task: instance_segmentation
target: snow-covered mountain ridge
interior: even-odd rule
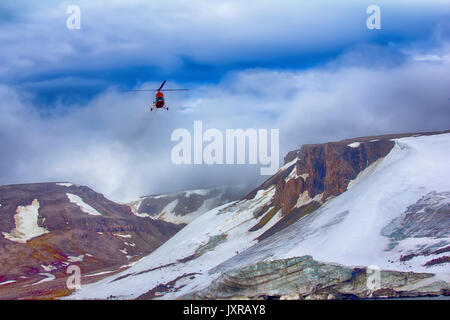
[[[333,264],[359,271],[373,264],[382,269],[382,273],[397,280],[398,272],[405,283],[395,283],[395,288],[420,285],[421,281],[434,281],[433,290],[447,289],[449,280],[448,251],[450,243],[450,231],[446,226],[449,218],[448,195],[450,188],[450,167],[447,160],[450,144],[449,132],[423,135],[405,135],[359,138],[324,144],[304,146],[286,157],[286,162],[279,172],[241,200],[211,210],[196,219],[156,250],[122,273],[85,286],[69,298],[161,298],[168,299],[193,296],[204,297],[201,292],[208,292],[208,296],[225,296],[219,291],[224,287],[216,284],[222,276],[259,263],[309,256],[325,265]],[[250,281],[251,291],[243,291],[249,296],[264,295],[264,287]],[[270,294],[276,294],[277,289],[270,277],[264,282],[272,288]],[[425,233],[416,231],[427,220]],[[285,288],[279,287],[279,291],[285,293]],[[389,286],[389,281],[381,282]],[[397,273],[385,273],[390,270]]]
[[[226,186],[213,188],[183,191],[174,193],[160,194],[141,197],[141,198],[128,204],[136,216],[160,220],[176,224],[187,224],[191,222],[200,215],[216,207],[241,198],[245,195],[249,188],[245,186]]]

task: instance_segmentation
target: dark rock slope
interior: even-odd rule
[[[79,265],[83,276],[82,283],[97,279],[102,274],[107,274],[125,268],[130,263],[151,252],[175,234],[181,227],[167,222],[140,218],[134,215],[128,206],[115,203],[87,187],[63,183],[41,183],[33,184],[0,186],[0,298],[37,298],[54,297],[68,293],[63,280],[67,277],[66,270],[69,265]]]

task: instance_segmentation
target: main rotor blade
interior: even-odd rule
[[[162,89],[166,82],[166,81],[165,79],[158,90],[159,91]]]
[[[166,91],[188,91],[191,89],[164,89],[160,90],[156,89],[138,89],[134,90],[126,90],[123,92],[138,92],[142,91],[147,92]]]

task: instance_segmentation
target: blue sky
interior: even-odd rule
[[[371,44],[387,48],[401,61],[401,53],[395,52],[400,47],[434,45],[433,34],[440,23],[448,21],[450,9],[447,1],[382,1],[377,3],[382,10],[382,30],[368,30],[365,23],[368,15],[365,10],[373,1],[312,1],[220,1],[41,1],[5,1],[0,5],[2,52],[1,57],[4,71],[0,73],[0,81],[33,94],[36,102],[46,106],[60,99],[66,103],[85,102],[108,87],[131,88],[147,82],[168,79],[180,83],[218,83],[228,72],[257,68],[291,70],[307,69],[322,65],[362,44]],[[66,26],[68,4],[77,4],[81,10],[81,30],[68,30]]]
[[[281,156],[304,143],[322,142],[362,135],[449,129],[450,6],[448,1],[278,1],[258,0],[236,1],[186,1],[179,0],[159,1],[5,1],[0,2],[0,110],[3,116],[0,120],[0,142],[4,151],[0,161],[0,184],[59,180],[86,184],[116,199],[126,199],[143,194],[223,184],[260,182],[259,167],[174,167],[169,160],[171,131],[178,127],[191,128],[194,120],[203,120],[205,126],[221,128],[280,128]],[[167,78],[169,87],[189,87],[189,93],[175,93],[168,95],[171,112],[150,114],[147,109],[151,96],[145,93],[131,94],[122,91],[134,88],[153,88]],[[67,8],[72,3],[81,8],[81,30],[70,30],[66,28]],[[366,8],[373,3],[381,8],[381,30],[368,30]],[[168,182],[169,175],[178,177]]]

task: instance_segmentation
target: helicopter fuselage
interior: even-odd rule
[[[165,108],[165,101],[163,93],[160,91],[158,91],[155,96],[155,97],[153,105],[154,108]]]

